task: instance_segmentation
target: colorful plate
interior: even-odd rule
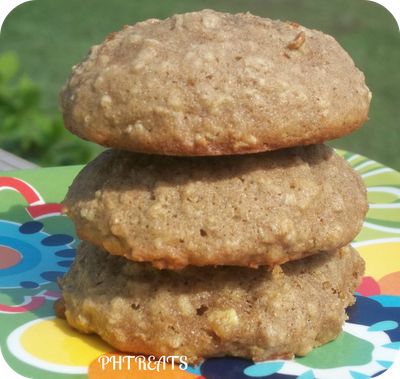
[[[391,367],[400,347],[400,173],[354,153],[340,152],[361,175],[367,185],[370,208],[362,231],[353,243],[367,262],[366,273],[358,291],[356,304],[349,309],[349,321],[344,325],[343,332],[335,341],[316,349],[307,356],[290,361],[280,360],[254,364],[248,360],[233,358],[208,359],[200,367],[187,367],[184,371],[180,365],[160,364],[148,357],[146,363],[137,358],[120,355],[97,337],[82,335],[69,328],[64,321],[55,319],[52,305],[60,295],[56,282],[68,269],[74,258],[77,242],[72,224],[68,218],[60,214],[60,202],[80,167],[64,167],[21,171],[0,174],[0,371],[6,378],[61,379],[75,378],[106,379],[141,378],[202,378],[210,379],[289,378],[358,379],[376,377]]]

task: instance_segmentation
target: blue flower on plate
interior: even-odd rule
[[[31,221],[21,224],[3,220],[0,220],[0,288],[4,289],[21,288],[36,288],[47,283],[54,282],[66,272],[72,263],[75,256],[75,250],[72,246],[74,239],[73,237],[65,234],[56,234],[50,235],[43,231],[43,224],[38,221]]]

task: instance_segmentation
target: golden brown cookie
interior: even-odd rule
[[[78,236],[114,254],[138,261],[149,261],[159,268],[181,268],[187,265],[229,265],[252,266],[278,264],[324,250],[334,250],[347,244],[358,234],[367,210],[366,191],[358,174],[328,146],[313,145],[257,154],[216,157],[173,157],[141,154],[111,150],[105,152],[83,169],[74,181],[64,202],[65,210],[75,223]]]
[[[222,155],[265,151],[294,146],[319,143],[345,135],[360,127],[367,117],[371,95],[365,83],[363,74],[357,69],[349,56],[332,37],[293,23],[269,20],[249,14],[230,14],[204,10],[175,16],[164,20],[150,19],[112,34],[101,44],[93,47],[83,62],[75,66],[69,79],[61,94],[61,102],[66,128],[81,137],[106,146],[140,152],[174,155]]]
[[[231,267],[206,268],[192,267],[179,271],[159,270],[152,268],[149,264],[137,263],[111,255],[85,242],[77,251],[77,258],[71,269],[61,281],[67,320],[74,328],[86,333],[96,333],[118,350],[128,352],[157,355],[186,355],[190,363],[196,363],[205,358],[228,355],[249,358],[256,361],[281,357],[289,358],[295,355],[305,355],[313,348],[334,339],[341,331],[342,324],[347,318],[345,308],[354,302],[353,292],[360,281],[365,264],[356,251],[349,246],[334,252],[320,254],[276,267],[271,271],[263,267],[258,269]]]

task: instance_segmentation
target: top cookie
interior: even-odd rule
[[[175,155],[218,155],[258,152],[293,146],[318,143],[345,135],[360,127],[367,118],[371,94],[365,83],[363,74],[357,69],[349,56],[332,37],[315,30],[305,28],[297,24],[266,19],[249,14],[230,14],[205,10],[171,17],[165,20],[150,19],[112,34],[100,45],[94,46],[85,60],[75,67],[61,95],[61,103],[66,127],[79,136],[106,146],[141,152]]]

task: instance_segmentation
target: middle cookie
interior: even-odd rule
[[[171,157],[139,154],[112,150],[106,151],[84,168],[73,183],[64,202],[65,209],[76,225],[78,236],[112,253],[137,261],[150,261],[155,267],[178,269],[190,265],[226,265],[253,266],[279,264],[325,250],[334,250],[349,243],[359,233],[367,208],[366,191],[360,178],[345,161],[326,145],[314,145],[252,155],[219,157]]]

